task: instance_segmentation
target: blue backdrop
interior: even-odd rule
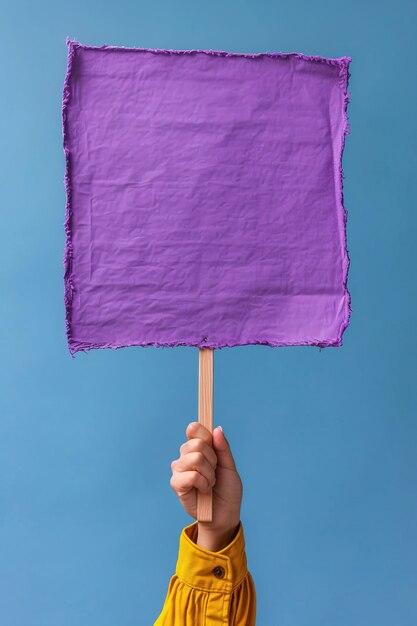
[[[348,215],[349,281],[353,310],[342,348],[272,348],[253,346],[215,352],[215,424],[222,424],[230,441],[244,485],[243,520],[249,566],[257,588],[259,625],[415,626],[417,619],[416,295],[415,200],[416,144],[416,3],[406,0],[397,2],[263,1],[160,2],[17,1],[2,4],[0,69],[2,78],[0,180],[2,201],[1,290],[0,537],[0,623],[5,626],[150,626],[159,614],[176,561],[180,530],[190,522],[169,485],[170,466],[197,411],[197,350],[189,348],[101,350],[70,357],[66,344],[63,297],[63,268],[65,191],[61,125],[61,98],[66,65],[66,35],[88,44],[191,49],[206,48],[245,52],[277,51],[329,56],[351,56],[349,123],[343,162],[345,199]]]

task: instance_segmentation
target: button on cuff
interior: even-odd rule
[[[224,577],[225,573],[225,572],[224,568],[220,566],[216,566],[213,570],[213,574],[218,578],[220,579]]]

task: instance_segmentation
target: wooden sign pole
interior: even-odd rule
[[[213,372],[214,350],[207,348],[203,348],[199,350],[199,363],[198,422],[202,424],[211,432],[213,431]],[[202,522],[205,521],[212,522],[212,490],[208,494],[197,492],[197,520]]]

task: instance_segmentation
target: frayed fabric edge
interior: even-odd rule
[[[213,342],[203,340],[189,339],[167,342],[150,341],[146,342],[116,343],[102,343],[104,344],[76,341],[73,340],[69,341],[69,347],[72,357],[78,352],[85,352],[95,349],[111,349],[116,350],[121,348],[136,347],[155,347],[160,348],[187,347],[217,349],[259,345],[275,348],[282,347],[310,346],[321,348],[337,347],[341,346],[341,338],[332,340],[314,340],[302,342],[291,342],[267,340],[251,340],[240,342]]]
[[[350,320],[352,311],[351,302],[351,295],[348,288],[348,279],[350,263],[350,259],[347,242],[347,224],[348,214],[344,200],[343,181],[344,177],[343,168],[343,156],[345,145],[346,135],[350,134],[350,128],[348,114],[348,105],[351,95],[348,91],[349,79],[351,75],[349,70],[349,66],[352,59],[349,57],[344,57],[344,62],[340,65],[339,84],[342,89],[343,99],[342,113],[343,117],[343,124],[338,167],[339,171],[339,201],[343,216],[344,243],[343,272],[343,284],[344,296],[346,300],[345,315],[339,331],[338,341],[341,347],[343,344],[343,334],[350,324]]]
[[[231,52],[222,50],[200,49],[168,49],[141,47],[136,47],[116,46],[105,44],[99,46],[85,45],[74,39],[67,37],[66,42],[68,46],[91,50],[117,51],[126,52],[149,52],[159,54],[194,54],[199,53],[209,55],[227,57],[236,57],[256,59],[261,57],[280,58],[295,57],[306,61],[323,62],[331,65],[344,66],[351,61],[350,57],[331,58],[317,55],[308,55],[296,52],[271,52],[245,53]]]
[[[71,226],[72,216],[72,192],[71,169],[71,156],[68,144],[68,129],[67,110],[71,95],[71,83],[75,48],[67,37],[68,52],[66,73],[63,87],[62,100],[62,132],[63,148],[65,156],[65,169],[64,182],[66,194],[66,199],[65,220],[64,225],[66,238],[63,261],[64,269],[64,294],[65,314],[66,330],[68,345],[71,355],[74,356],[73,345],[71,334],[71,316],[73,293],[74,290],[72,278],[72,264],[73,252]]]

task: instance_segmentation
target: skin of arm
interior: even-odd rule
[[[211,522],[198,522],[197,545],[207,550],[216,552],[227,546],[233,539],[239,527],[243,488],[229,444],[220,425],[211,432],[199,422],[191,422],[186,429],[187,440],[179,447],[180,456],[171,463],[172,474],[170,484],[187,513],[192,517],[197,518],[197,492],[207,493],[212,489],[213,513]]]

